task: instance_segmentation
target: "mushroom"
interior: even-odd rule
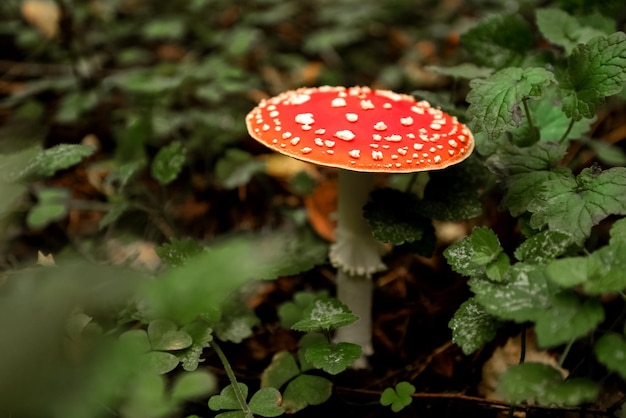
[[[471,132],[453,116],[448,115],[424,101],[416,101],[412,96],[364,87],[343,87],[323,86],[315,88],[298,88],[261,101],[246,117],[247,130],[252,137],[273,150],[314,164],[339,168],[337,229],[335,233],[335,242],[330,246],[329,259],[337,271],[337,297],[361,319],[355,323],[337,330],[336,340],[360,344],[363,355],[371,355],[373,351],[371,339],[371,315],[373,286],[372,275],[387,268],[381,258],[385,247],[373,237],[368,224],[361,212],[375,183],[374,173],[408,173],[442,169],[466,159],[473,151],[474,141]],[[365,366],[367,361],[363,358],[354,367]]]

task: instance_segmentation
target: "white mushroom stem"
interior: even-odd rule
[[[384,245],[373,238],[370,227],[363,215],[363,207],[367,202],[370,191],[374,188],[375,175],[368,173],[364,173],[345,170],[339,170],[339,188],[337,226],[335,237],[335,242],[330,249],[330,261],[338,270],[336,281],[337,289],[337,296],[360,320],[348,326],[339,328],[335,336],[336,341],[350,342],[362,346],[363,356],[372,354],[373,350],[371,337],[372,333],[371,325],[373,284],[372,275],[387,268],[380,258],[384,251]],[[367,363],[363,357],[354,367],[364,367]]]

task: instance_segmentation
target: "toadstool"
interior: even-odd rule
[[[467,127],[451,116],[423,101],[416,101],[412,96],[364,87],[344,87],[322,86],[288,91],[260,102],[246,117],[247,131],[255,139],[273,150],[314,164],[339,168],[337,228],[329,256],[331,263],[338,270],[336,280],[337,296],[360,320],[337,331],[336,340],[359,344],[364,355],[370,355],[373,351],[371,339],[372,275],[387,268],[381,258],[384,246],[374,239],[368,224],[361,212],[374,185],[374,173],[408,173],[442,169],[462,161],[470,155],[474,146],[473,136]]]

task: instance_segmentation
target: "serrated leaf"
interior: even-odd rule
[[[296,293],[293,298],[293,302],[286,302],[280,305],[277,313],[281,322],[281,326],[287,329],[291,328],[293,324],[304,318],[303,317],[303,313],[305,309],[317,299],[328,299],[328,293],[325,289],[318,292],[304,291]]]
[[[321,342],[308,347],[305,354],[307,360],[315,367],[323,370],[331,375],[335,375],[342,372],[348,367],[352,365],[361,355],[361,347],[355,344],[342,342],[336,344],[325,342]]]
[[[430,220],[419,215],[418,207],[419,203],[414,195],[389,188],[376,189],[371,193],[369,202],[363,207],[363,215],[367,220],[375,239],[382,242],[387,242],[396,245],[419,242],[423,240],[425,244],[434,244],[434,229]],[[423,250],[426,250],[430,245],[425,245]]]
[[[408,382],[400,382],[393,388],[386,388],[380,396],[380,405],[387,406],[391,405],[391,410],[394,412],[399,412],[412,402],[412,396],[415,392],[415,387]]]
[[[592,118],[598,109],[604,102],[605,97],[619,93],[626,81],[626,34],[622,32],[617,32],[609,36],[599,36],[590,40],[585,44],[578,45],[572,52],[569,58],[566,79],[561,81],[563,98],[563,110],[567,115],[575,120],[583,118]]]
[[[560,371],[548,365],[540,363],[524,363],[512,366],[500,377],[499,390],[509,403],[535,402],[545,405],[577,406],[582,403],[595,401],[599,393],[599,388],[594,382],[581,378],[564,381]]]
[[[444,255],[453,270],[463,275],[471,277],[480,276],[486,273],[487,265],[495,260],[499,264],[498,257],[503,250],[495,233],[490,229],[486,227],[475,227],[470,235],[451,245],[444,251]]]
[[[479,65],[498,69],[522,64],[528,52],[534,45],[534,36],[529,24],[519,14],[508,14],[506,15],[493,15],[482,20],[479,24],[462,35],[460,43],[472,53],[475,62]]]
[[[283,393],[283,401],[282,405],[286,413],[291,414],[301,410],[310,405],[319,405],[324,403],[329,399],[332,394],[332,382],[325,378],[320,376],[303,374],[297,377],[287,385]]]
[[[576,247],[573,243],[570,236],[559,232],[545,230],[532,236],[522,243],[515,251],[515,257],[520,261],[525,261],[529,263],[540,264],[552,261],[557,257],[565,254],[570,250]]]
[[[467,116],[472,119],[474,128],[477,132],[486,131],[490,139],[494,140],[506,130],[519,126],[521,121],[520,108],[523,100],[541,98],[544,88],[556,82],[553,73],[538,67],[525,68],[509,67],[495,73],[486,79],[475,79],[470,82],[471,91],[467,95],[467,100],[470,104],[467,111]]]
[[[254,393],[249,402],[250,410],[254,413],[263,417],[275,417],[283,414],[285,409],[281,406],[282,398],[280,393],[277,389],[270,387],[262,388]]]
[[[192,339],[192,345],[181,352],[177,354],[184,370],[189,371],[195,371],[200,363],[200,358],[203,352],[204,348],[209,347],[213,337],[212,329],[203,321],[196,321],[182,327],[182,330],[188,334]]]
[[[188,261],[202,252],[204,248],[197,242],[199,241],[190,238],[180,239],[172,238],[169,243],[165,243],[155,249],[156,254],[166,263],[171,267],[174,268],[184,265]]]
[[[581,25],[580,21],[563,10],[555,8],[546,8],[536,10],[536,22],[539,30],[546,39],[553,44],[563,47],[568,55],[579,43],[585,43],[595,36],[606,34],[597,28]]]
[[[611,227],[609,232],[610,236],[609,244],[616,244],[620,241],[626,241],[626,217],[615,221]]]
[[[163,185],[167,185],[177,178],[185,163],[186,159],[186,150],[180,141],[175,141],[161,148],[157,153],[151,165],[151,174],[153,178]]]
[[[550,307],[552,302],[551,291],[546,276],[541,266],[518,263],[510,267],[503,282],[499,283],[474,278],[469,281],[470,289],[474,292],[476,301],[484,308],[486,312],[500,319],[520,322],[535,321],[542,311]]]
[[[501,324],[499,320],[493,316],[487,313],[484,309],[474,298],[471,298],[463,303],[450,321],[448,325],[452,331],[452,341],[461,347],[464,354],[468,355],[474,352],[493,339],[496,335],[497,330]]]
[[[541,142],[529,147],[523,148],[508,144],[501,147],[499,151],[488,158],[487,163],[488,168],[500,176],[505,182],[506,192],[501,205],[510,211],[513,216],[519,216],[527,211],[528,205],[537,195],[538,191],[544,187],[546,182],[559,178],[571,172],[567,168],[555,167],[565,155],[566,149],[564,145],[551,142]]]
[[[556,346],[582,337],[593,331],[604,319],[604,311],[600,302],[594,299],[582,301],[574,294],[570,293],[561,293],[552,298],[550,308],[540,313],[537,318],[535,328],[538,344],[542,347],[547,347]]]
[[[617,167],[602,171],[592,167],[584,169],[575,179],[572,175],[562,175],[545,183],[543,190],[528,204],[528,209],[532,214],[530,221],[530,226],[537,229],[547,225],[550,230],[567,234],[573,237],[576,242],[581,242],[589,236],[592,227],[610,215],[626,215],[626,168]]]
[[[598,360],[610,370],[619,373],[622,377],[626,379],[626,357],[626,339],[623,335],[613,334],[606,334],[599,338],[594,347],[595,354]]]
[[[305,332],[310,332],[322,330],[329,330],[350,324],[358,320],[357,316],[351,313],[347,306],[334,297],[327,299],[318,299],[304,310],[301,320],[292,325],[292,329]]]

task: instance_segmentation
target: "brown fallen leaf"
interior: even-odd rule
[[[59,31],[59,24],[61,13],[57,4],[51,1],[37,0],[22,0],[21,11],[22,15],[27,22],[38,29],[48,38],[53,38],[57,36]]]
[[[336,221],[332,218],[337,209],[337,197],[338,191],[337,186],[337,182],[335,178],[320,180],[311,194],[305,197],[304,201],[310,223],[318,234],[329,241],[334,241],[334,233],[336,226]]]

